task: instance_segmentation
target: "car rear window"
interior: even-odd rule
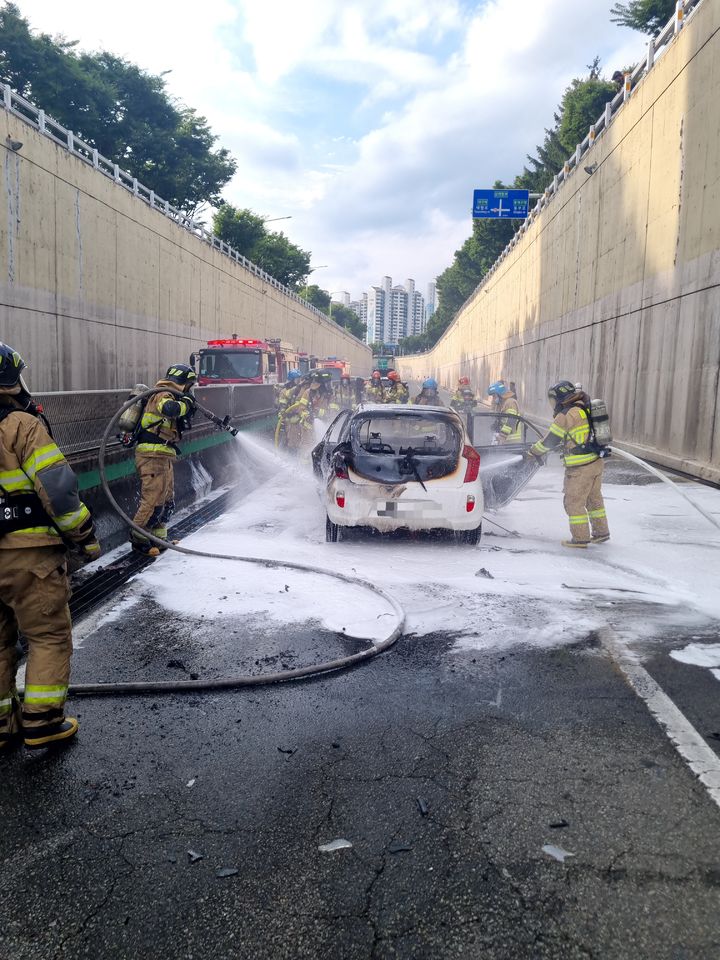
[[[440,414],[423,414],[408,411],[402,415],[387,415],[359,417],[352,422],[351,435],[353,469],[362,476],[385,483],[394,483],[441,478],[455,471],[457,467],[462,440],[461,432],[451,416]]]

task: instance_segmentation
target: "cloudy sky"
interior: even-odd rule
[[[470,233],[472,190],[520,172],[525,156],[539,142],[567,83],[599,54],[607,74],[642,57],[644,37],[609,23],[610,0],[211,0],[125,0],[111,4],[85,0],[15,0],[34,28],[78,40],[84,50],[108,49],[156,73],[168,70],[169,92],[206,115],[213,128],[238,161],[238,172],[224,193],[227,200],[268,217],[293,216],[274,226],[313,254],[313,281],[332,291],[348,290],[354,298],[387,273],[398,283],[411,276],[421,289],[450,263],[455,250]]]

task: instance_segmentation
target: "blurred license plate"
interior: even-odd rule
[[[430,501],[401,501],[393,500],[391,501],[378,501],[377,506],[377,515],[380,517],[389,517],[393,518],[402,517],[418,517],[437,512],[441,509],[441,504]]]

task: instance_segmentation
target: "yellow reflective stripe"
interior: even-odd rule
[[[538,453],[545,454],[549,452],[549,448],[542,443],[542,441],[538,441],[532,446],[532,451]]]
[[[139,443],[136,448],[137,452],[145,452],[160,453],[172,457],[176,456],[175,450],[173,448],[161,443]]]
[[[171,397],[166,397],[159,401],[158,405],[158,409],[161,413],[165,405],[169,402],[177,402],[180,406],[180,413],[176,416],[184,416],[188,413],[189,407],[186,402],[173,396]]]
[[[16,536],[41,534],[60,538],[60,534],[55,528],[47,526],[39,526],[13,531],[8,535]]]
[[[504,434],[508,435],[512,433],[512,428],[507,424],[503,424],[505,425],[501,426],[500,432]]]
[[[572,525],[578,525],[587,523],[588,518],[586,513],[582,515],[569,516],[569,523]]]
[[[40,704],[46,704],[53,701],[59,703],[63,703],[67,696],[68,685],[32,685],[26,684],[23,699],[25,705]]]
[[[34,490],[33,483],[22,470],[8,471],[0,472],[0,486],[7,492],[12,492],[20,490]]]
[[[165,418],[157,413],[144,413],[141,419],[141,427],[145,429],[152,427],[171,428],[170,422]]]
[[[562,429],[559,425],[553,423],[550,427],[549,432],[554,435],[562,439],[564,439],[566,435],[566,431]]]
[[[0,716],[3,716],[11,712],[13,703],[13,697],[8,697],[6,698],[0,699]]]
[[[582,465],[593,462],[598,459],[597,454],[591,453],[587,453],[585,454],[578,454],[572,455],[568,454],[564,455],[564,462],[566,466],[573,466]]]
[[[606,511],[603,507],[602,509],[593,510],[588,512],[588,516],[595,519],[602,518],[606,518]]]
[[[52,443],[40,448],[32,453],[21,466],[25,474],[32,480],[39,471],[63,460],[63,455],[55,443]]]
[[[54,518],[57,525],[61,531],[66,532],[74,529],[82,524],[90,516],[89,511],[85,505],[81,504],[80,509]]]

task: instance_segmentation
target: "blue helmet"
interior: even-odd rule
[[[438,386],[437,381],[433,378],[428,378],[423,381],[422,388],[430,390],[437,390]]]
[[[294,381],[300,378],[302,375],[300,371],[296,369],[291,369],[288,373],[287,377],[288,381]]]
[[[508,388],[504,381],[500,380],[491,384],[488,388],[487,392],[489,396],[503,396],[507,391],[508,393]]]

